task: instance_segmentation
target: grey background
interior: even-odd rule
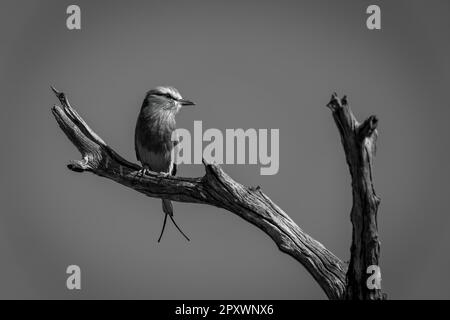
[[[348,260],[351,234],[349,215],[351,203],[350,180],[338,134],[329,111],[324,107],[333,91],[349,95],[350,104],[360,121],[374,112],[380,119],[380,133],[375,171],[376,190],[383,200],[379,212],[383,289],[394,299],[449,298],[450,247],[448,121],[449,117],[450,49],[448,40],[450,3],[446,1],[220,1],[75,1],[82,9],[82,31],[68,31],[65,26],[67,1],[14,1],[0,3],[0,77],[1,129],[0,298],[183,298],[325,299],[325,295],[301,265],[278,250],[268,236],[232,214],[213,207],[174,203],[177,220],[193,240],[188,244],[170,224],[161,244],[156,243],[163,217],[159,199],[151,199],[95,175],[71,173],[65,166],[69,160],[79,158],[78,152],[58,128],[49,110],[57,101],[48,88],[51,84],[67,92],[72,103],[93,128],[121,154],[135,162],[133,137],[135,122],[145,91],[157,85],[175,85],[185,97],[195,100],[199,107],[179,113],[177,126],[191,129],[194,120],[202,120],[204,128],[280,128],[280,170],[277,176],[259,176],[259,166],[227,165],[223,168],[233,177],[246,185],[258,185],[304,229],[342,259]],[[377,3],[382,7],[382,31],[372,32],[365,28],[366,6]],[[82,268],[82,290],[76,292],[65,289],[65,268],[72,263]],[[204,174],[201,164],[180,166],[180,176],[196,176]]]

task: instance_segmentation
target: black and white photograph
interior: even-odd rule
[[[284,300],[450,300],[450,188],[449,133],[450,105],[450,2],[446,0],[339,0],[249,0],[235,1],[77,0],[1,0],[0,5],[1,200],[0,215],[0,300],[145,300],[166,302],[161,319],[182,319],[242,317],[280,319]]]

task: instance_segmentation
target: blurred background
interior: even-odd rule
[[[449,299],[450,271],[449,161],[448,136],[450,66],[449,1],[312,1],[75,1],[81,8],[82,30],[70,32],[66,27],[66,9],[73,1],[5,1],[0,2],[0,84],[1,120],[0,298],[77,299],[123,298],[152,299],[326,299],[319,286],[298,262],[279,251],[267,235],[233,214],[214,207],[174,202],[176,219],[192,240],[188,244],[170,223],[161,243],[156,242],[163,220],[160,200],[149,198],[109,180],[89,174],[77,174],[66,169],[67,161],[80,158],[78,152],[58,127],[49,109],[58,102],[50,90],[50,84],[67,93],[73,106],[105,141],[126,158],[134,161],[134,125],[146,91],[160,84],[178,87],[182,95],[197,102],[198,107],[180,112],[177,126],[191,130],[195,120],[203,120],[203,128],[280,128],[280,170],[276,176],[261,176],[258,165],[223,165],[225,171],[242,184],[260,186],[300,227],[343,260],[348,260],[351,238],[350,218],[351,198],[350,178],[337,130],[326,105],[333,91],[348,95],[350,104],[359,121],[374,113],[380,118],[378,148],[374,172],[375,188],[382,200],[378,215],[381,249],[382,287],[391,299]],[[72,264],[81,266],[83,287],[79,292],[66,290],[66,267]],[[366,27],[366,8],[373,3],[381,7],[382,31],[369,31]],[[202,165],[183,165],[178,168],[180,176],[199,176],[204,174]]]

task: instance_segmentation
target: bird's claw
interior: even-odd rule
[[[141,168],[141,169],[135,172],[134,176],[140,178],[141,178],[147,175],[150,175],[151,170],[147,168]],[[159,172],[160,177],[159,181],[161,182],[164,178],[171,176],[171,174],[167,172]]]
[[[161,183],[163,179],[168,177],[172,175],[171,174],[167,172],[159,172],[160,176],[159,179],[159,183]]]
[[[136,171],[135,176],[136,177],[141,178],[148,174],[149,174],[150,170],[147,168],[141,168],[140,170]]]

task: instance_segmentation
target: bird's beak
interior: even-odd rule
[[[181,99],[180,101],[179,99],[179,103],[183,106],[194,106],[195,104],[195,103],[189,100],[183,99]]]

